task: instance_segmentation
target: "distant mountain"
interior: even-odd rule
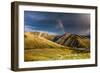
[[[64,46],[51,41],[46,39],[46,38],[39,36],[36,35],[30,32],[25,32],[24,37],[24,44],[26,49],[29,48],[37,49],[42,48],[63,48]]]
[[[72,34],[63,34],[65,35],[57,36],[52,40],[55,42],[62,45],[75,48],[76,49],[85,49],[89,50],[90,46],[90,39],[88,37],[80,35]]]

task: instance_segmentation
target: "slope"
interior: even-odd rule
[[[26,62],[31,61],[38,61],[53,60],[63,60],[67,59],[65,60],[72,59],[85,59],[90,58],[90,53],[86,52],[77,52],[77,51],[72,49],[72,47],[70,47],[64,46],[55,42],[49,40],[41,36],[40,36],[33,34],[31,33],[33,32],[25,32],[24,37],[25,37],[24,40],[24,47],[25,45],[24,54],[24,60],[25,62],[28,61]]]
[[[25,36],[24,40],[24,44],[26,49],[29,48],[36,48],[34,49],[39,48],[63,48],[65,47],[61,45],[48,40],[40,36],[35,35],[29,32],[25,32],[24,38]]]
[[[88,49],[89,51],[90,46],[90,42],[89,38],[86,37],[81,35],[71,34],[63,34],[65,35],[57,36],[52,40],[55,42],[64,46],[69,46],[70,47],[80,49],[78,48],[82,49],[80,48]]]

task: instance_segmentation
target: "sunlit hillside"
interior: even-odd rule
[[[49,40],[53,40],[54,39],[56,35],[52,34],[48,34],[47,32],[29,32],[36,36],[40,36],[45,38]]]
[[[35,35],[29,32],[25,33],[25,39],[24,43],[25,41],[24,45],[25,43],[25,48],[28,49],[28,48],[32,48],[36,49],[37,48],[63,48],[65,47],[61,45],[48,40],[43,37]]]
[[[25,46],[24,57],[24,61],[35,61],[50,60],[63,60],[67,59],[65,60],[70,59],[85,59],[90,58],[90,53],[88,52],[80,51],[80,50],[78,51],[73,49],[73,47],[66,46],[56,42],[55,43],[52,39],[52,41],[46,38],[45,38],[43,34],[41,36],[40,34],[36,35],[38,34],[34,32],[25,32],[24,37],[24,46],[25,44],[24,48]],[[88,43],[88,42],[84,40],[82,43],[85,42],[83,43]],[[46,37],[49,36],[47,37],[51,37],[50,35],[46,35]],[[81,42],[80,38],[79,41]],[[33,34],[34,33],[36,34]],[[54,36],[53,37],[54,39]]]

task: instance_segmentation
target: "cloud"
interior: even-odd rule
[[[80,31],[79,34],[84,35],[89,35],[90,34],[90,30],[88,29],[86,30]]]
[[[25,31],[41,31],[53,33],[60,34],[64,34],[64,32],[68,33],[79,34],[86,34],[86,35],[90,33],[90,14],[78,13],[60,13],[50,12],[46,12],[30,11],[26,11],[25,10],[24,15]],[[62,30],[62,25],[59,24],[63,24],[63,28]],[[60,21],[60,22],[58,21],[59,19]]]
[[[26,31],[30,32],[34,31],[34,27],[27,25],[24,26],[24,31]]]
[[[43,32],[48,33],[53,35],[54,34],[58,35],[57,34],[57,33],[47,31],[39,30],[38,29],[28,25],[27,24],[24,28],[24,31],[27,32]]]

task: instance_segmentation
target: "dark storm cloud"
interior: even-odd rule
[[[63,13],[47,12],[43,12],[29,11],[25,11],[24,13],[24,17],[25,31],[42,31],[51,33],[60,34],[68,33],[79,34],[86,34],[86,35],[90,33],[90,15],[88,14],[84,14],[80,13],[82,14],[77,13],[79,14],[75,13]]]

